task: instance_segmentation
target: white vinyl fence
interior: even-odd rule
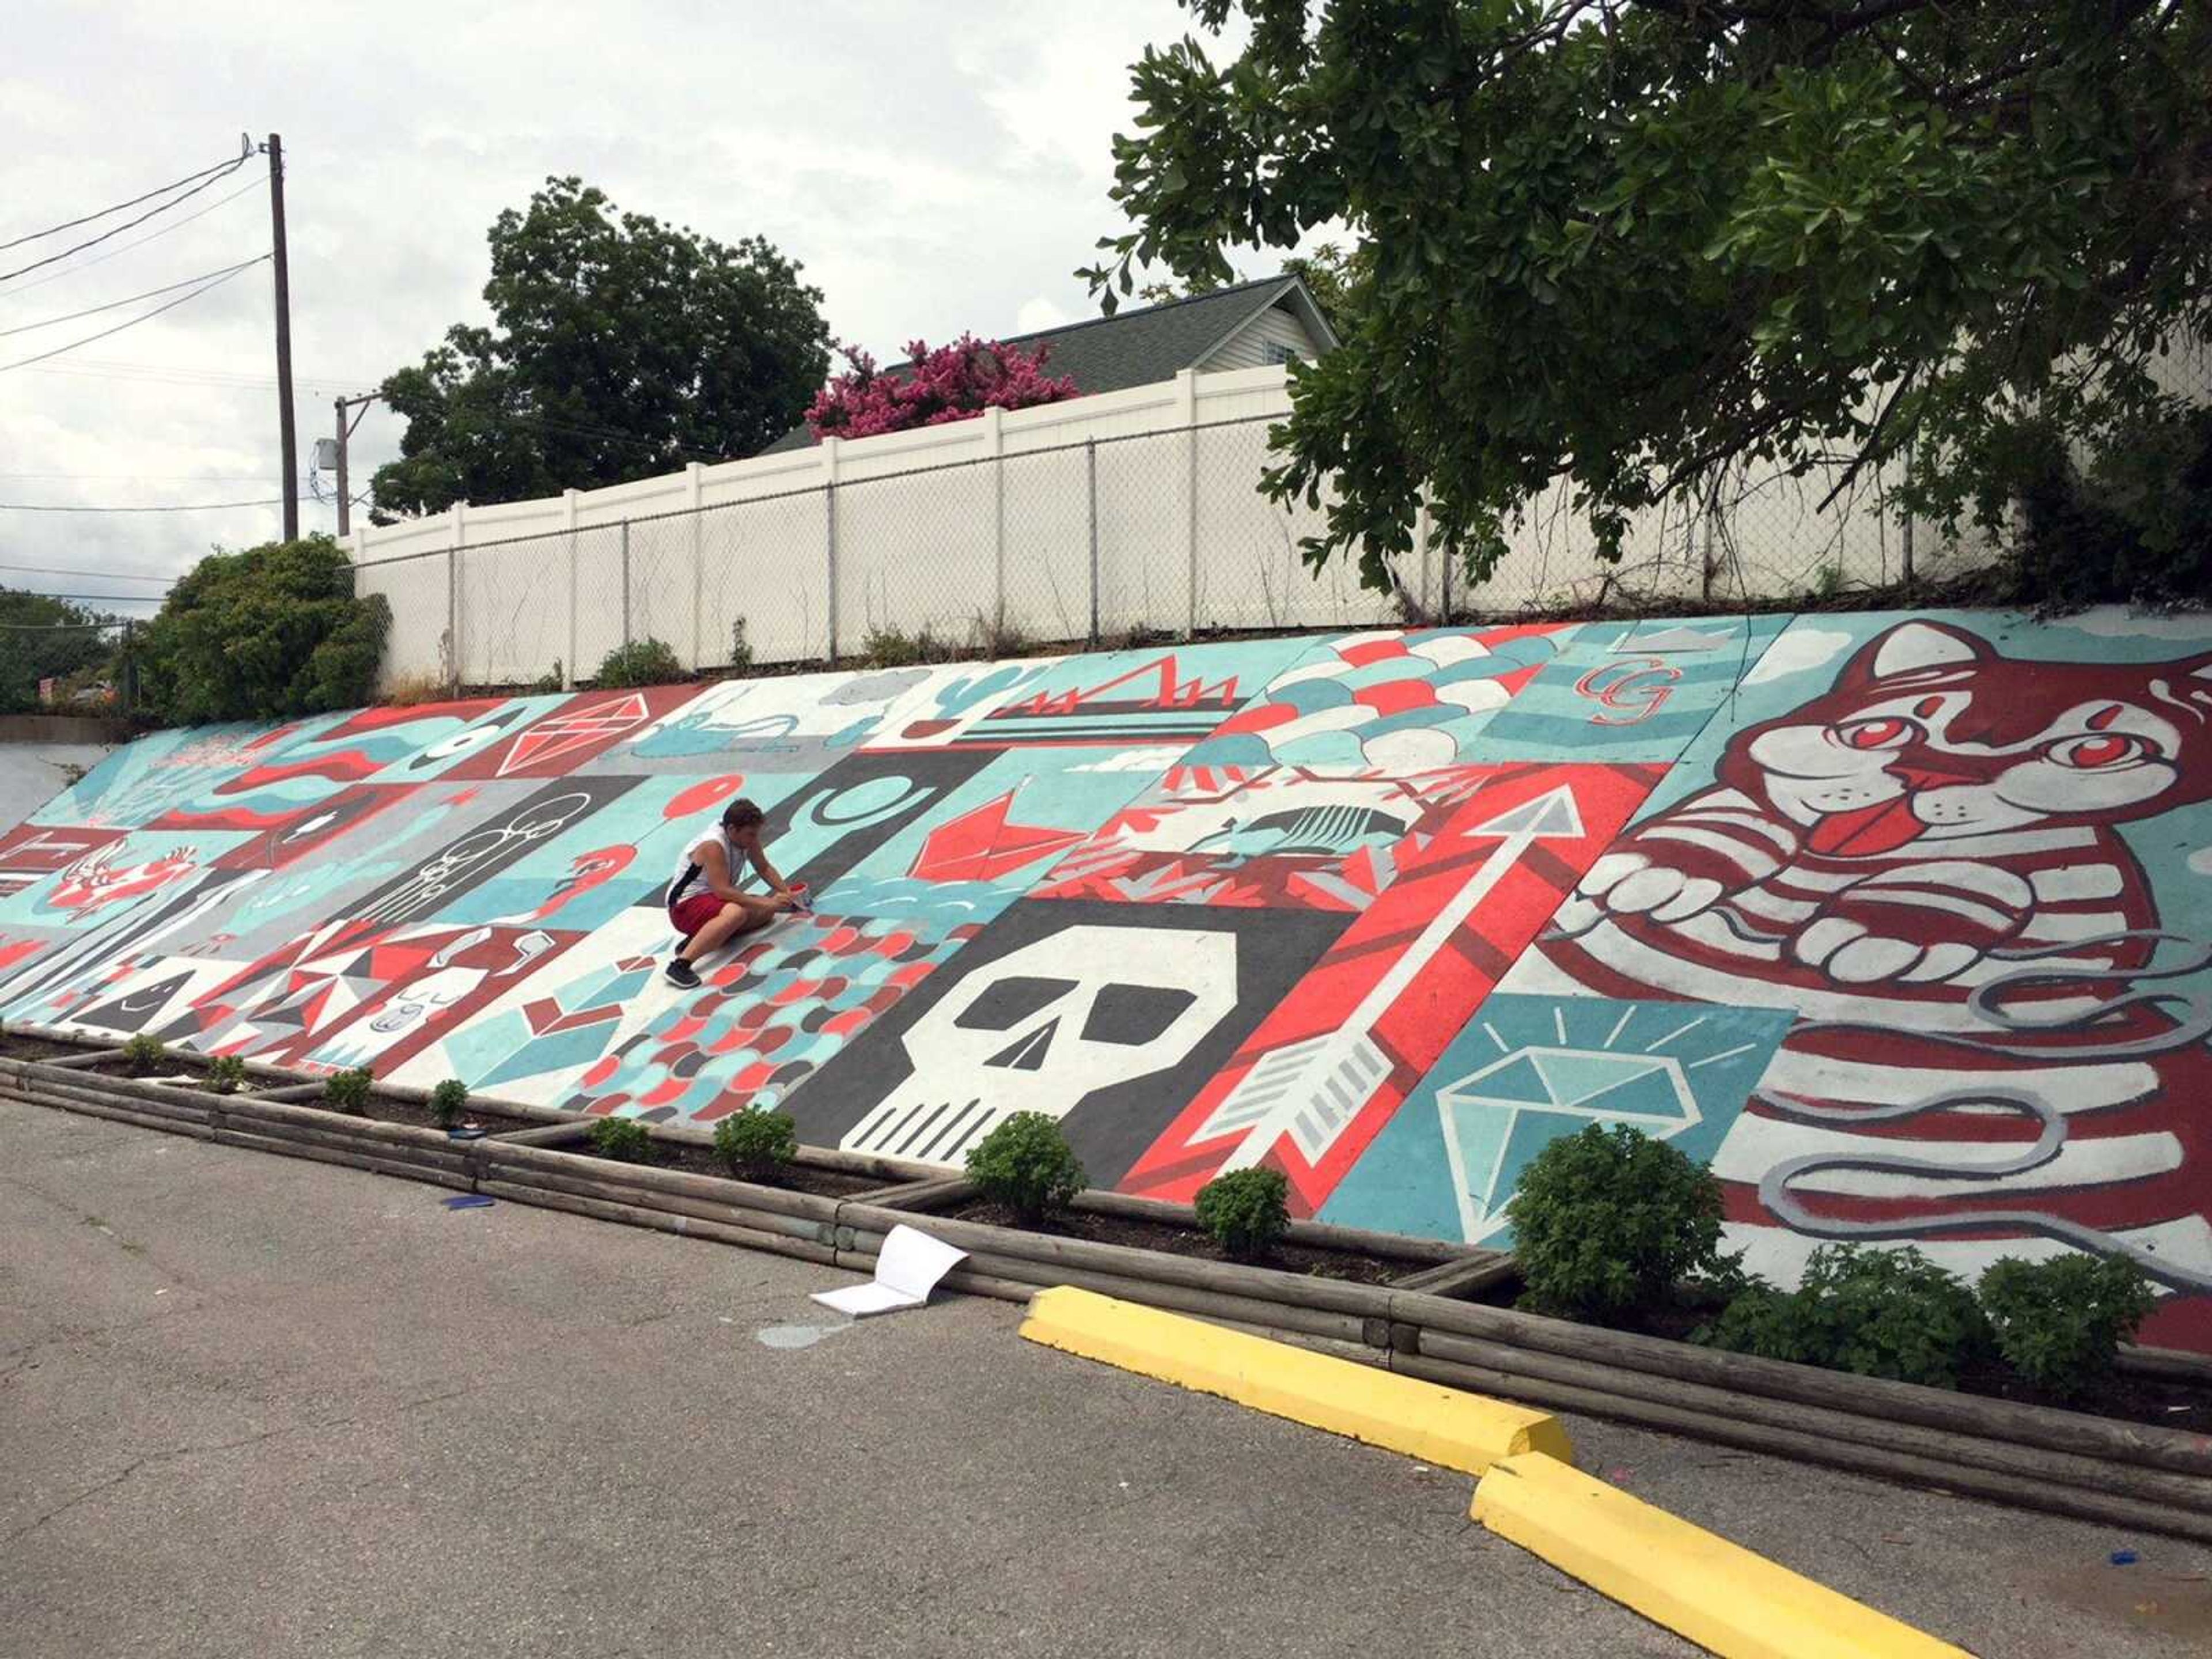
[[[628,641],[659,638],[694,670],[726,665],[742,651],[763,665],[855,655],[881,630],[972,647],[1280,628],[1377,626],[1450,615],[1504,615],[1589,603],[1616,592],[1708,601],[1717,609],[1823,587],[1951,574],[1979,555],[1914,534],[1883,507],[1884,480],[1868,477],[1822,513],[1823,480],[1782,481],[1638,523],[1620,567],[1602,565],[1561,497],[1533,510],[1492,578],[1469,592],[1423,537],[1395,569],[1395,593],[1361,589],[1354,562],[1337,558],[1317,576],[1300,559],[1298,540],[1321,527],[1318,511],[1271,503],[1259,490],[1272,422],[1289,411],[1285,370],[1273,367],[1202,375],[959,422],[710,466],[607,489],[448,514],[356,532],[356,591],[385,594],[393,613],[383,674],[488,686],[592,678],[606,653]]]

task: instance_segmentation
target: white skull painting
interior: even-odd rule
[[[1184,929],[1073,926],[1018,949],[967,975],[902,1036],[913,1074],[843,1139],[843,1147],[927,1162],[952,1163],[1006,1115],[1026,1109],[1063,1119],[1085,1095],[1181,1064],[1234,1007],[1237,995],[1237,939],[1230,933]]]

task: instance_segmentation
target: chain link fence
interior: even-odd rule
[[[1531,505],[1492,574],[1471,588],[1425,537],[1389,566],[1389,592],[1361,587],[1357,562],[1340,556],[1316,574],[1298,544],[1322,527],[1322,509],[1270,501],[1261,490],[1273,415],[1093,439],[506,540],[423,550],[357,565],[357,591],[384,593],[393,609],[385,677],[496,687],[591,680],[609,651],[634,641],[660,641],[686,669],[1013,651],[1037,644],[1097,645],[1219,632],[1392,626],[1452,617],[1522,616],[1666,602],[1727,608],[1964,574],[1990,553],[1901,520],[1889,498],[1893,476],[1869,470],[1838,490],[1835,475],[1760,478],[1648,513],[1632,525],[1620,563],[1604,563],[1560,488]]]

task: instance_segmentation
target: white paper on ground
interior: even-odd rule
[[[932,1288],[967,1254],[902,1223],[887,1234],[878,1255],[872,1283],[812,1294],[811,1299],[856,1318],[924,1304]]]

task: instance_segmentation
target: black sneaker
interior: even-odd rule
[[[687,990],[699,988],[702,981],[690,963],[679,957],[672,959],[664,971],[664,978],[671,984]]]

